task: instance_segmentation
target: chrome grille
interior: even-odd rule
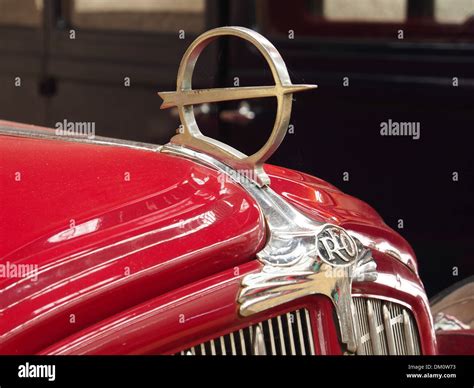
[[[410,311],[399,304],[393,303],[371,298],[364,298],[357,297],[353,298],[356,329],[358,338],[357,354],[364,355],[416,355],[420,354],[419,338],[416,324]]]
[[[296,355],[314,355],[315,352],[309,312],[305,309],[300,309],[256,324],[211,340],[180,352],[181,355]],[[353,303],[356,331],[358,340],[357,355],[416,355],[421,354],[417,327],[410,310],[398,304],[373,298],[353,297]]]
[[[309,312],[305,308],[287,313],[234,332],[222,336],[180,352],[181,355],[269,355],[315,355],[314,345]]]

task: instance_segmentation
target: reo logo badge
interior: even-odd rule
[[[317,242],[316,244],[319,257],[329,264],[337,266],[350,264],[357,259],[358,253],[357,247],[355,242],[344,229],[334,225],[326,225],[322,231],[318,233],[317,238],[316,236]]]

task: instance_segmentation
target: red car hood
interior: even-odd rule
[[[128,145],[85,143],[18,136],[6,134],[0,136],[0,353],[33,353],[70,334],[108,316],[178,287],[253,259],[265,243],[265,227],[263,218],[254,199],[239,185],[220,179],[216,171],[189,160],[157,152],[158,147],[146,145]],[[414,254],[406,241],[386,226],[374,210],[366,204],[341,192],[325,182],[301,173],[273,166],[265,166],[272,180],[272,188],[311,217],[345,226],[358,236],[362,242],[396,257],[415,270]],[[42,337],[43,329],[53,322],[65,321],[63,329]],[[32,127],[0,121],[0,128],[32,129]]]

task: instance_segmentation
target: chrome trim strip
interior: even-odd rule
[[[53,129],[44,128],[28,129],[0,126],[0,135],[4,135],[18,137],[38,139],[62,141],[95,145],[99,145],[123,147],[139,150],[159,152],[163,146],[154,144],[131,141],[106,137],[96,136],[92,139],[88,139],[87,137],[61,136],[55,134]]]

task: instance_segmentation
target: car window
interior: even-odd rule
[[[256,0],[258,24],[268,33],[278,33],[287,35],[293,31],[301,36],[330,37],[349,39],[365,38],[370,39],[383,39],[413,41],[426,40],[442,41],[451,40],[474,40],[474,0],[311,0],[295,0],[280,7],[271,7],[269,0]],[[293,4],[300,3],[300,7]]]
[[[87,0],[74,0],[71,9],[71,20],[74,27],[102,30],[124,30],[131,31],[168,32],[182,30],[189,32],[202,32],[205,28],[205,0],[132,0],[97,0],[93,1]]]
[[[20,1],[16,0],[0,0],[0,25],[5,26],[37,27],[41,25],[42,16],[43,0],[24,0]]]

